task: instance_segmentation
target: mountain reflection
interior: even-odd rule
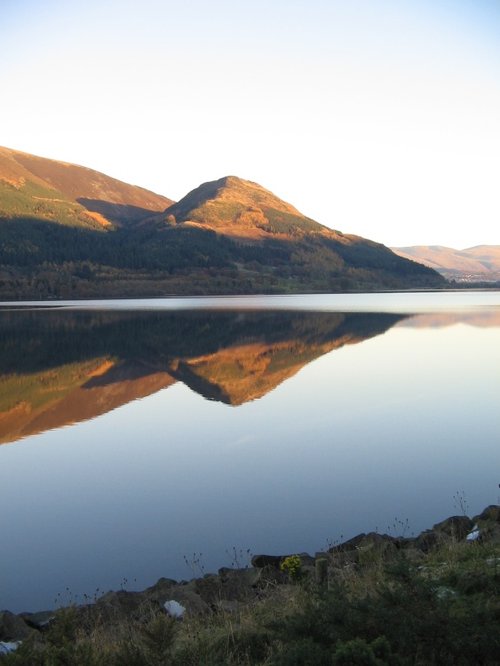
[[[0,443],[11,442],[26,436],[98,416],[136,399],[150,395],[179,381],[206,398],[235,406],[262,397],[317,357],[348,344],[354,344],[383,333],[406,317],[393,314],[261,311],[246,312],[76,312],[61,311],[14,311],[0,313],[3,343],[0,353]]]

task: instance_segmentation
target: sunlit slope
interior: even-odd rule
[[[342,235],[301,214],[296,208],[280,199],[272,193],[256,183],[233,176],[228,176],[212,182],[205,183],[189,193],[183,199],[166,210],[164,216],[168,222],[176,224],[188,223],[201,225],[238,238],[265,239],[269,234],[295,237],[311,233],[324,234],[330,237],[338,237]]]
[[[147,297],[190,294],[328,292],[436,287],[444,286],[445,281],[438,273],[418,263],[399,257],[380,243],[332,229],[311,219],[258,184],[233,176],[202,184],[175,204],[165,197],[122,182],[90,169],[0,148],[0,300],[119,297]],[[341,221],[325,220],[330,225],[340,226]]]
[[[124,225],[139,221],[149,214],[163,210],[172,203],[170,199],[133,185],[128,184],[91,169],[0,147],[0,217],[11,219],[26,217],[65,225],[86,227],[93,229],[113,225]]]
[[[443,281],[436,273],[414,262],[403,259],[381,244],[358,236],[334,230],[311,219],[258,184],[233,176],[228,176],[215,181],[202,184],[155,219],[169,229],[195,228],[237,241],[234,254],[240,276],[256,271],[281,278],[282,288],[303,281],[320,288],[342,289],[380,286],[439,285]]]

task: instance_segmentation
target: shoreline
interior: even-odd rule
[[[389,558],[400,553],[414,561],[422,561],[437,548],[450,543],[487,544],[500,544],[500,505],[490,505],[479,514],[471,518],[465,515],[450,516],[414,537],[393,536],[376,532],[363,533],[313,555],[306,553],[291,553],[279,555],[258,554],[252,557],[250,566],[242,568],[222,567],[215,573],[207,573],[200,577],[180,581],[162,577],[153,585],[141,591],[111,590],[94,599],[86,598],[83,604],[71,603],[53,610],[13,613],[7,610],[0,610],[0,643],[16,643],[24,640],[35,632],[43,634],[61,611],[72,608],[78,613],[91,614],[95,611],[112,623],[120,622],[146,604],[152,604],[168,613],[167,604],[172,603],[179,605],[182,609],[181,615],[205,615],[220,609],[230,612],[239,604],[248,603],[259,596],[260,590],[272,585],[288,584],[291,580],[285,563],[297,556],[300,560],[300,570],[304,576],[317,581],[319,569],[325,569],[319,561],[327,561],[329,567],[341,567],[358,566],[368,554]]]

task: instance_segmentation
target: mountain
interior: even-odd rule
[[[219,233],[240,239],[261,240],[268,238],[270,234],[285,238],[318,234],[337,239],[342,238],[343,234],[333,231],[313,220],[304,216],[296,209],[256,183],[233,176],[228,176],[212,182],[204,183],[167,209],[162,217],[171,224],[179,224],[184,223],[215,230]]]
[[[402,257],[416,261],[436,270],[446,278],[461,282],[500,281],[500,245],[481,245],[462,250],[458,250],[442,246],[415,246],[390,248],[397,254]]]
[[[0,147],[0,217],[8,219],[22,218],[27,216],[57,223],[93,229],[115,225],[125,225],[137,222],[154,212],[159,212],[172,204],[172,200],[139,187],[127,184],[91,169],[67,163],[39,157],[11,149]]]
[[[187,231],[210,234],[220,242],[229,240],[233,241],[231,252],[234,268],[238,267],[239,277],[250,279],[255,270],[279,291],[296,291],[302,287],[336,291],[348,289],[398,288],[416,286],[438,286],[445,283],[436,274],[411,261],[403,261],[385,246],[370,240],[329,228],[311,219],[258,184],[233,176],[228,176],[218,180],[204,183],[159,215],[150,217],[149,223],[154,225],[168,237],[168,231]]]
[[[398,256],[379,243],[331,229],[309,218],[256,183],[230,176],[201,185],[175,204],[169,199],[85,168],[5,149],[0,149],[0,298],[5,300],[58,298],[145,297],[177,294],[270,293],[420,288],[444,286],[445,281],[433,270]]]

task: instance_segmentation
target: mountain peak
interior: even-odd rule
[[[180,224],[184,223],[211,228],[227,235],[256,240],[267,238],[271,235],[288,236],[296,236],[308,233],[335,234],[332,230],[305,216],[294,207],[257,183],[233,175],[229,175],[217,180],[204,183],[190,192],[181,200],[167,209],[163,215],[170,223]]]

